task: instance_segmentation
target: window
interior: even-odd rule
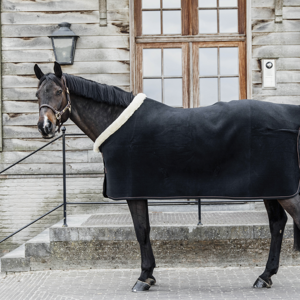
[[[151,34],[181,34],[181,0],[142,0],[142,35]]]
[[[228,101],[246,98],[246,64],[245,43],[246,39],[245,32],[245,0],[135,0],[135,31],[136,53],[136,79],[135,92],[144,92],[148,97],[175,107],[193,107],[210,105],[218,101]]]
[[[137,47],[137,56],[141,58],[140,67],[137,76],[137,82],[138,90],[144,92],[148,97],[164,103],[171,106],[178,107],[188,107],[188,74],[186,71],[188,67],[188,45],[185,43],[157,43],[153,44],[139,44]]]
[[[198,43],[193,43],[194,71],[194,76],[193,80],[194,88],[194,106],[207,106],[219,101],[227,102],[228,101],[242,99],[246,98],[246,71],[245,44],[242,42],[202,42]]]
[[[238,0],[199,0],[198,9],[198,13],[199,33],[238,33]]]

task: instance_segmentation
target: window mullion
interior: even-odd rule
[[[163,34],[163,16],[162,5],[162,1],[164,0],[160,0],[160,13],[161,27],[161,34]]]
[[[164,61],[163,48],[161,48],[161,75],[162,75],[161,79],[162,95],[162,103],[164,103],[164,66],[163,68],[164,64]]]
[[[219,15],[220,17],[219,10],[219,0],[217,0],[217,32],[219,35],[220,31],[220,26]]]
[[[221,101],[221,90],[220,83],[221,85],[220,74],[220,47],[216,48],[218,49],[217,51],[218,69],[218,101]]]

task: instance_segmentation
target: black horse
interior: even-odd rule
[[[54,73],[44,74],[36,64],[34,70],[39,82],[38,89],[36,95],[39,102],[39,114],[38,129],[44,138],[52,138],[55,134],[55,130],[70,118],[91,140],[96,141],[96,151],[102,143],[98,137],[110,130],[113,135],[117,130],[112,125],[118,119],[122,118],[122,113],[134,100],[134,95],[112,86],[101,84],[78,77],[62,73],[60,64],[54,63]],[[295,193],[288,194],[292,196],[265,197],[264,203],[268,214],[271,234],[271,243],[269,255],[265,270],[258,278],[254,284],[255,288],[269,288],[272,284],[271,277],[278,272],[281,247],[284,230],[287,219],[286,211],[291,215],[294,221],[294,249],[300,251],[300,209],[299,186]],[[156,282],[153,273],[155,266],[155,260],[150,241],[150,229],[147,199],[134,197],[127,201],[132,217],[137,239],[140,245],[141,255],[141,274],[132,291],[146,291]],[[296,159],[298,149],[290,151]],[[282,147],[289,143],[288,139],[284,138],[284,142]],[[270,136],[270,129],[265,133],[266,137]],[[279,135],[286,130],[277,130]],[[290,132],[294,137],[294,129]],[[165,178],[170,175],[164,173]],[[293,109],[290,105],[288,109]]]

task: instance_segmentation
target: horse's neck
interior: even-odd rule
[[[97,102],[77,95],[71,94],[72,107],[71,120],[88,136],[94,141],[95,141],[100,134],[114,121],[115,121],[125,108],[118,106],[112,106],[105,103]]]

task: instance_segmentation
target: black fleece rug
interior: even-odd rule
[[[173,108],[147,98],[144,102],[128,121],[101,145],[100,150],[103,154],[105,167],[104,196],[113,199],[149,199],[212,198],[247,199],[265,198],[285,198],[293,196],[299,192],[299,153],[298,136],[300,124],[300,106],[276,104],[252,100],[242,100],[226,103],[220,102],[208,107],[189,109]]]

